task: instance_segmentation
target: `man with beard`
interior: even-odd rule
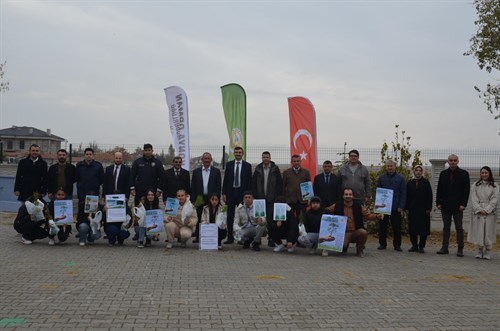
[[[58,163],[54,164],[49,167],[48,174],[48,195],[51,200],[55,199],[55,195],[58,188],[63,188],[66,194],[65,199],[67,200],[72,198],[73,194],[73,186],[76,181],[76,170],[75,166],[67,162],[67,152],[64,148],[57,151]]]

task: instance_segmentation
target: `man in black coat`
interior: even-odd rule
[[[19,201],[25,202],[34,192],[38,192],[40,195],[40,199],[46,194],[47,188],[47,183],[48,167],[46,162],[41,158],[40,151],[40,147],[35,144],[31,144],[29,151],[29,156],[19,161],[17,169],[14,187],[14,192]]]
[[[65,199],[72,199],[73,193],[73,187],[76,180],[76,167],[73,165],[67,162],[67,152],[64,148],[57,151],[58,163],[54,164],[49,167],[48,174],[48,195],[50,199],[55,199],[55,195],[58,188],[62,187],[66,195]]]
[[[323,164],[323,173],[316,175],[314,179],[313,190],[315,195],[321,199],[321,207],[325,208],[330,206],[338,202],[341,197],[341,183],[339,177],[332,173],[333,165],[331,161],[327,160]]]
[[[240,204],[243,200],[243,192],[252,190],[252,169],[251,164],[242,159],[244,154],[243,148],[236,146],[233,153],[235,159],[227,163],[226,166],[222,190],[223,198],[228,207],[227,216],[227,222],[228,238],[223,244],[231,244],[234,242],[233,229],[233,225],[236,206]]]
[[[219,169],[211,166],[212,161],[212,157],[210,153],[206,152],[202,155],[202,161],[203,165],[193,171],[191,182],[191,191],[190,198],[193,205],[200,196],[204,202],[201,206],[198,206],[197,211],[198,221],[195,233],[196,238],[193,242],[199,242],[199,226],[203,207],[208,204],[210,195],[214,193],[220,197],[221,187],[221,173]]]
[[[182,164],[183,160],[180,156],[176,156],[173,160],[173,167],[165,171],[164,181],[163,188],[163,199],[166,203],[167,198],[176,198],[177,191],[182,189],[189,195],[191,190],[190,189],[190,174],[188,170],[182,168]]]
[[[151,190],[156,191],[158,198],[162,193],[164,171],[162,163],[159,159],[155,158],[153,154],[153,148],[151,144],[148,143],[143,146],[143,156],[137,159],[133,162],[131,172],[132,176],[133,186],[131,189],[131,194],[135,196],[135,205],[138,205],[141,197],[146,195],[147,190]]]
[[[451,228],[452,217],[454,222],[457,235],[457,243],[458,247],[457,256],[463,257],[464,238],[463,225],[463,214],[468,202],[470,190],[470,178],[468,172],[458,167],[459,159],[455,154],[451,154],[448,158],[448,162],[449,168],[442,171],[440,174],[437,187],[436,202],[437,208],[441,210],[443,222],[443,236],[442,247],[436,254],[449,254],[448,248]]]
[[[126,198],[128,199],[130,195],[130,191],[132,184],[131,170],[129,166],[123,164],[123,154],[120,152],[114,152],[114,164],[106,167],[104,175],[103,190],[103,196],[107,195],[118,194],[125,194]]]

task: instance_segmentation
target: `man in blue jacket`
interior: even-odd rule
[[[379,177],[377,187],[393,190],[393,198],[391,215],[385,215],[383,219],[379,221],[379,250],[384,250],[387,246],[387,232],[389,221],[390,221],[393,231],[393,242],[394,250],[401,252],[401,214],[406,204],[406,185],[404,177],[400,174],[396,172],[396,163],[392,160],[388,160],[385,162],[386,172]]]

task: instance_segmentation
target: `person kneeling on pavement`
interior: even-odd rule
[[[243,195],[243,201],[237,208],[235,212],[234,225],[234,229],[239,229],[241,240],[243,243],[243,248],[249,248],[251,243],[253,249],[256,251],[260,251],[261,238],[267,234],[266,223],[266,219],[261,217],[257,218],[254,216],[253,195],[251,191],[245,191]]]
[[[368,235],[368,233],[364,227],[363,220],[369,220],[382,219],[384,215],[382,214],[372,214],[368,212],[366,208],[362,206],[360,202],[354,199],[352,188],[344,188],[342,196],[342,200],[326,208],[332,215],[347,216],[346,234],[345,235],[343,247],[343,253],[347,252],[350,243],[356,243],[356,254],[362,258],[364,255],[364,250]]]
[[[18,233],[22,235],[21,240],[23,244],[31,244],[35,240],[47,238],[48,232],[41,226],[44,226],[46,222],[43,211],[45,207],[43,202],[34,197],[30,197],[24,204],[20,206],[19,210],[14,222],[14,228]]]
[[[318,196],[314,196],[310,201],[310,208],[305,214],[304,220],[304,224],[305,230],[307,234],[304,236],[299,236],[298,241],[305,246],[310,249],[310,254],[315,254],[319,239],[319,235],[322,215],[327,213],[321,206],[321,200]],[[322,255],[327,256],[329,253],[324,249]]]

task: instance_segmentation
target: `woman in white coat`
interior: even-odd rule
[[[475,257],[479,259],[483,258],[487,260],[491,258],[490,254],[492,247],[496,242],[496,211],[499,189],[498,185],[494,181],[490,167],[485,166],[480,169],[480,180],[475,183],[471,188],[471,195],[473,214],[473,218],[470,224],[467,241],[477,245],[478,251]]]

